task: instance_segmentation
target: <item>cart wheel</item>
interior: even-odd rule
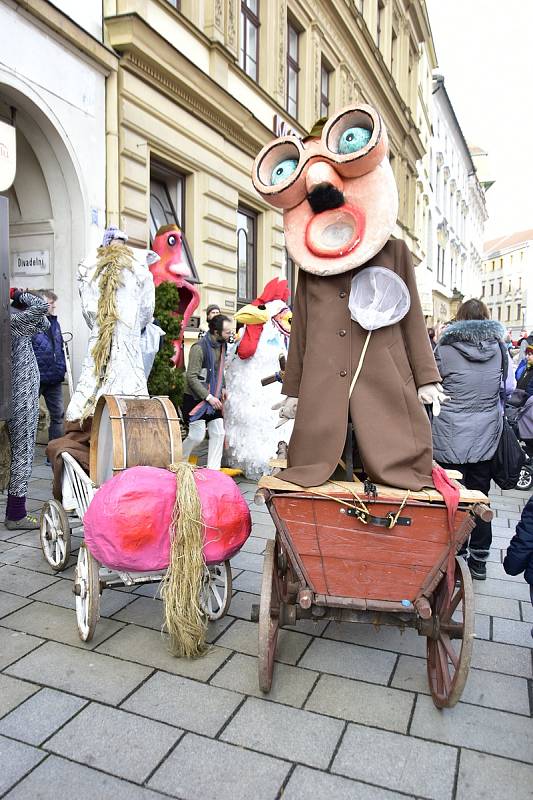
[[[74,586],[74,592],[76,596],[76,612],[79,635],[82,641],[91,641],[100,615],[100,593],[99,564],[90,553],[83,541],[79,549]]]
[[[71,531],[67,515],[61,504],[55,500],[45,502],[41,513],[40,526],[40,538],[43,554],[48,564],[56,571],[63,570],[69,560],[71,548]]]
[[[474,599],[471,575],[464,559],[459,557],[455,561],[455,577],[452,593],[450,598],[446,574],[442,579],[433,594],[432,605],[434,627],[432,635],[427,637],[427,668],[429,685],[434,704],[439,708],[454,706],[461,697],[469,671],[474,637]],[[459,643],[454,648],[454,639]]]
[[[279,626],[280,601],[279,582],[276,566],[275,551],[275,541],[269,540],[266,547],[264,561],[260,602],[259,623],[258,659],[259,675],[259,686],[262,692],[268,693],[271,688],[275,655]]]
[[[200,595],[200,606],[210,621],[214,621],[223,617],[227,612],[231,601],[232,593],[232,574],[230,562],[231,561],[227,560],[220,564],[205,566],[204,577],[203,583]]]

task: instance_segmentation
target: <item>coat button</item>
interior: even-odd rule
[[[342,329],[338,332],[340,337],[342,337],[346,336],[346,330]]]
[[[345,298],[347,294],[345,291],[341,291],[339,294],[340,299],[341,298]]]
[[[347,371],[345,370],[341,370],[339,374],[342,377],[346,377],[347,373]]]

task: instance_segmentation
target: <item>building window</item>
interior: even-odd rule
[[[511,319],[511,307],[512,306],[508,305],[506,307],[506,320],[508,323]]]
[[[181,232],[181,251],[176,250],[176,258],[187,265],[189,273],[186,277],[190,283],[200,283],[199,276],[185,234],[184,226],[185,216],[185,198],[186,176],[180,173],[172,171],[160,165],[152,165],[150,172],[150,241],[152,242],[161,227],[169,225],[177,225]],[[194,324],[192,320],[190,324]]]
[[[511,293],[512,291],[512,282],[510,279],[508,282],[508,293]]]
[[[329,108],[330,102],[329,98],[330,94],[330,75],[332,71],[324,60],[322,58],[321,67],[320,101],[320,115],[321,117],[329,115]]]
[[[360,14],[363,15],[364,11],[364,0],[357,0],[357,7]]]
[[[285,274],[288,284],[289,291],[290,293],[289,302],[292,306],[294,299],[294,295],[296,288],[296,267],[294,261],[290,256],[286,248],[284,250],[284,268]]]
[[[167,0],[167,2],[179,11],[181,10],[181,0]]]
[[[250,302],[256,297],[257,281],[257,215],[254,211],[239,205],[237,213],[237,306],[240,307]]]
[[[385,23],[385,5],[384,0],[378,0],[377,25],[377,38],[376,40],[378,48],[383,40],[383,36]]]
[[[160,226],[171,224],[177,224],[183,232],[184,229],[185,209],[185,190],[186,178],[183,174],[171,171],[163,167],[152,166],[150,177],[150,234],[152,240]]]
[[[500,294],[501,295],[503,291],[503,281],[500,280],[498,284],[498,294]]]
[[[433,238],[432,217],[431,210],[428,214],[427,227],[427,266],[428,270],[433,271]]]
[[[398,36],[397,31],[393,28],[392,32],[391,47],[391,73],[393,77],[396,81],[397,75],[396,76],[398,61]]]
[[[240,41],[240,65],[247,75],[257,82],[258,75],[259,24],[259,0],[241,0],[241,18]]]
[[[482,299],[485,295],[485,284],[483,284],[482,287],[481,297]]]
[[[502,269],[503,269],[503,257],[499,259],[499,268]]]
[[[522,279],[521,275],[518,279],[518,290],[521,291],[522,285]]]
[[[516,318],[519,322],[520,321],[522,314],[522,308],[520,303],[517,303],[516,312]]]
[[[497,310],[497,320],[500,321],[501,321],[501,310],[502,310],[500,305],[498,305]]]
[[[289,114],[296,118],[298,115],[298,90],[300,66],[299,65],[299,32],[289,18],[288,23],[287,69],[287,88],[286,107]]]
[[[494,294],[494,285],[492,282],[490,285],[490,296],[493,296]]]
[[[437,280],[440,284],[444,284],[444,263],[445,253],[444,248],[437,244]]]

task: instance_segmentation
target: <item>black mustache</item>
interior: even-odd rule
[[[326,210],[340,207],[345,201],[343,192],[342,192],[332,185],[328,183],[322,183],[313,189],[306,197],[309,202],[314,213],[319,213]]]

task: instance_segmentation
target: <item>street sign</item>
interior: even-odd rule
[[[13,276],[37,276],[50,274],[50,250],[42,250],[40,251],[24,251],[14,252],[12,256],[12,272]]]

